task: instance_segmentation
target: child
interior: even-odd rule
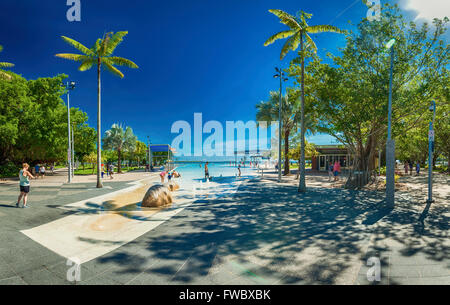
[[[163,171],[160,173],[161,183],[164,183],[164,181],[166,173],[167,172]]]

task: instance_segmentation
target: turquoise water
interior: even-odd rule
[[[176,171],[181,174],[181,178],[175,180],[183,190],[191,190],[196,189],[196,195],[203,194],[209,194],[209,196],[214,195],[214,197],[219,197],[228,193],[235,191],[237,187],[242,181],[255,176],[257,170],[246,166],[245,168],[241,167],[241,178],[237,177],[238,171],[236,167],[232,166],[228,163],[208,163],[210,181],[205,180],[204,173],[204,162],[200,168],[200,163],[192,163],[186,164],[180,163],[182,164],[176,164]]]
[[[183,178],[191,180],[198,181],[202,180],[205,181],[204,176],[205,178],[204,164],[201,164],[200,168],[200,163],[192,163],[186,164],[180,163],[182,164],[176,164],[176,171],[180,173]],[[232,166],[228,163],[209,163],[208,165],[210,178],[212,177],[211,181],[222,178],[235,178],[238,173],[237,167]],[[253,175],[257,170],[250,168],[247,165],[245,168],[241,167],[241,176],[246,176]]]

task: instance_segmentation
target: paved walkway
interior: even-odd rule
[[[448,231],[449,221],[448,202],[439,202],[429,207],[406,194],[398,194],[396,208],[392,211],[382,209],[382,193],[311,187],[306,194],[299,195],[294,183],[275,184],[268,175],[264,180],[254,179],[242,185],[237,194],[214,199],[199,199],[170,219],[144,235],[102,256],[81,265],[81,284],[371,284],[367,279],[367,258],[374,256],[381,258],[381,284],[450,284]],[[68,267],[65,259],[30,239],[18,231],[32,228],[66,216],[60,206],[98,194],[99,190],[89,190],[89,186],[72,184],[50,189],[34,190],[33,207],[27,210],[9,208],[15,197],[7,187],[0,186],[1,203],[0,208],[0,284],[70,284],[66,278]],[[126,182],[104,183],[115,190],[128,186]]]

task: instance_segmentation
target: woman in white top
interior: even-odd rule
[[[39,170],[41,178],[43,179],[45,175],[45,169],[44,165],[41,165],[40,169]]]
[[[30,183],[29,178],[33,179],[34,178],[32,174],[28,171],[29,167],[28,163],[23,163],[23,169],[19,171],[20,187],[20,194],[18,198],[18,202],[16,204],[17,209],[21,200],[23,197],[23,208],[27,208],[27,197],[30,190]]]

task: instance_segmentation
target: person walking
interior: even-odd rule
[[[408,173],[409,166],[407,161],[405,161],[404,165],[405,175],[409,174]]]
[[[109,169],[110,179],[113,179],[113,175],[114,169],[113,163],[112,165],[111,163]]]
[[[23,197],[23,208],[27,208],[27,197],[29,193],[30,189],[30,183],[29,178],[33,179],[35,177],[27,170],[29,169],[29,165],[27,163],[23,163],[22,170],[20,170],[19,175],[20,183],[19,181],[20,193],[16,206],[18,208],[21,201]]]
[[[209,174],[209,170],[208,165],[210,163],[206,162],[205,165],[205,180],[210,178]]]
[[[39,169],[39,172],[42,179],[45,177],[45,169],[44,165],[41,165]]]
[[[333,167],[334,177],[335,178],[334,181],[338,181],[339,179],[338,174],[339,176],[340,170],[340,162],[338,161],[336,161]]]
[[[411,177],[412,176],[412,172],[413,172],[414,165],[412,161],[409,161],[410,173]]]
[[[332,162],[329,162],[328,169],[329,180],[330,182],[332,178],[334,173],[333,172],[333,166]]]
[[[417,160],[416,165],[416,175],[419,175],[420,173],[420,164]]]
[[[34,168],[35,179],[36,179],[38,178],[39,174],[40,165],[38,164],[36,164]]]

